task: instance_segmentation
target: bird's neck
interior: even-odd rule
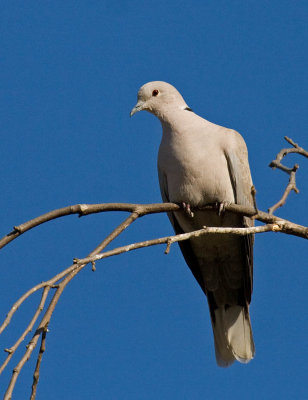
[[[164,109],[162,113],[159,109],[155,114],[159,119],[162,125],[163,131],[165,132],[180,131],[182,126],[188,122],[187,117],[187,113],[192,113],[189,111],[184,110],[185,106],[180,106],[182,107],[171,107],[167,109]]]

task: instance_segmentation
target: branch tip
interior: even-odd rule
[[[167,241],[167,245],[166,249],[164,253],[167,254],[169,254],[172,242],[171,238],[170,237]]]
[[[256,193],[257,193],[256,189],[254,185],[252,185],[251,190],[251,192],[253,200],[253,205],[256,212],[256,214],[258,214],[258,210],[256,200]]]
[[[284,139],[290,144],[294,147],[297,148],[299,148],[299,145],[296,143],[290,138],[286,136],[284,136]]]

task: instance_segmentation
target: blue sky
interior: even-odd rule
[[[282,136],[287,135],[307,149],[307,15],[308,5],[303,1],[184,1],[155,2],[57,1],[38,2],[3,1],[0,19],[1,71],[0,109],[1,133],[0,216],[2,237],[14,226],[50,210],[78,203],[124,202],[147,203],[161,202],[156,169],[156,159],[161,133],[159,121],[147,113],[140,113],[130,120],[129,113],[136,102],[136,92],[141,85],[152,80],[164,80],[175,85],[193,110],[210,121],[238,130],[246,139],[259,208],[265,210],[279,199],[288,179],[281,171],[270,171],[268,164],[285,144]],[[302,239],[275,234],[263,234],[256,237],[254,291],[251,311],[257,357],[248,365],[235,365],[226,370],[216,367],[212,335],[206,301],[175,245],[167,257],[162,246],[146,249],[102,261],[94,274],[88,267],[65,290],[51,321],[38,390],[38,399],[217,399],[245,397],[251,399],[276,399],[304,398],[307,393],[307,309],[306,305],[307,261],[307,243]],[[73,258],[86,256],[127,214],[111,213],[80,218],[71,216],[54,221],[29,232],[1,251],[2,274],[0,296],[0,313],[2,320],[15,300],[31,286],[51,277],[70,264]],[[286,205],[276,214],[307,226],[308,166],[304,158],[290,156],[287,164],[300,163],[297,179],[300,195],[291,194]],[[143,217],[110,247],[170,234],[172,230],[166,215]],[[11,346],[21,333],[38,298],[34,296],[19,311],[0,341],[2,348]],[[29,398],[35,359],[28,362],[17,383],[14,399]],[[1,394],[5,390],[11,371],[22,353],[18,352],[0,379]]]

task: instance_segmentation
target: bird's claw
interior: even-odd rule
[[[219,217],[220,216],[224,214],[225,212],[225,207],[229,204],[231,203],[226,202],[222,202],[218,203],[217,201],[218,213]]]
[[[191,218],[193,218],[194,217],[194,213],[191,211],[191,207],[189,203],[182,202],[182,206],[184,210],[188,217],[189,216]]]

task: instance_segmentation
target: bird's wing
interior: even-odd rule
[[[230,178],[234,192],[235,200],[236,204],[253,207],[254,205],[252,193],[252,180],[249,167],[247,147],[241,135],[234,131],[233,141],[225,148],[225,155],[227,160]],[[246,257],[245,280],[245,294],[246,300],[249,304],[251,300],[251,296],[253,285],[253,249],[254,235],[248,235],[244,237],[244,249]],[[243,226],[249,227],[254,225],[254,221],[251,218],[243,217]]]
[[[225,150],[225,154],[228,164],[229,171],[230,177],[234,191],[236,203],[237,204],[248,206],[253,206],[253,200],[251,190],[252,186],[252,182],[248,160],[248,154],[246,145],[241,135],[234,131],[233,132],[232,141],[228,142]]]
[[[186,262],[190,269],[203,291],[205,290],[204,282],[198,261],[193,250],[191,246],[191,242],[188,240],[178,242],[182,253]],[[165,174],[158,168],[158,174],[161,193],[162,198],[164,202],[170,202],[168,191],[168,187],[167,178]],[[176,234],[180,234],[185,233],[181,227],[178,221],[173,212],[168,212],[168,216]]]

